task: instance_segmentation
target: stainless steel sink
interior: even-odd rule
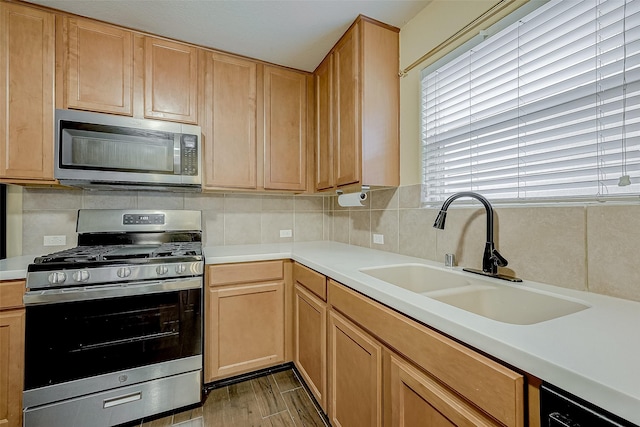
[[[394,285],[493,320],[512,324],[529,325],[575,313],[587,309],[588,305],[557,295],[522,288],[518,285],[496,283],[490,279],[481,279],[456,271],[445,270],[421,264],[400,264],[387,266],[361,269],[361,272]]]
[[[416,293],[425,293],[445,289],[456,288],[471,285],[466,277],[461,274],[448,271],[442,270],[421,264],[400,264],[380,267],[364,268],[359,271],[373,277]]]

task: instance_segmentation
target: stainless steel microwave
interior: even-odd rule
[[[156,190],[179,191],[200,191],[202,182],[201,159],[201,130],[198,126],[169,122],[71,110],[56,110],[55,116],[56,130],[54,176],[61,184],[89,189]]]

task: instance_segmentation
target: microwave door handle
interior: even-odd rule
[[[174,135],[174,149],[173,153],[174,163],[174,175],[181,175],[182,171],[181,164],[181,155],[182,151],[181,142],[181,133],[176,132],[172,135]]]

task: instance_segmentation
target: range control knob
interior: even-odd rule
[[[77,282],[85,282],[89,279],[90,275],[88,271],[84,270],[80,270],[73,273],[72,278]]]
[[[159,275],[163,275],[167,273],[169,269],[166,265],[161,265],[156,267],[156,273]]]
[[[183,264],[177,264],[175,267],[175,272],[178,274],[184,273],[186,270],[186,266]]]
[[[119,278],[125,278],[130,276],[131,274],[131,269],[128,267],[119,267],[116,273]]]
[[[66,281],[66,274],[62,272],[53,272],[49,274],[48,279],[49,283],[52,284],[60,284]]]

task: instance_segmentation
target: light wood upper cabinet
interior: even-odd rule
[[[310,79],[308,74],[266,65],[248,59],[203,50],[200,54],[200,85],[202,89],[200,118],[203,134],[205,179],[204,189],[219,189],[230,188],[252,190],[305,191],[307,182],[307,95]]]
[[[30,182],[53,181],[54,127],[53,123],[54,109],[55,35],[55,19],[52,13],[26,7],[18,4],[0,3],[0,99],[4,100],[0,104],[0,179],[4,182]]]
[[[205,173],[204,188],[230,188],[257,189],[257,148],[256,131],[257,109],[257,62],[229,55],[202,51],[200,79],[204,94],[201,123],[203,135],[204,156],[203,160]]]
[[[64,64],[65,84],[65,108],[86,110],[133,116],[132,99],[133,75],[133,33],[127,30],[85,19],[70,17],[64,17],[64,29],[61,35],[65,40]]]
[[[60,16],[59,21],[62,30],[58,32],[59,68],[61,75],[58,82],[65,87],[57,93],[64,98],[58,101],[59,108],[76,109],[138,117],[142,117],[191,123],[197,123],[198,91],[198,49],[194,46],[143,35],[129,30],[83,18]]]
[[[361,16],[355,22],[340,40],[315,72],[316,120],[316,191],[324,190],[335,187],[347,187],[353,185],[386,186],[399,186],[399,46],[398,29]],[[333,175],[328,171],[333,168]]]
[[[361,132],[360,119],[361,115],[359,98],[360,90],[360,62],[359,58],[360,40],[360,28],[363,24],[359,22],[338,42],[333,52],[334,70],[334,77],[333,81],[335,101],[334,108],[334,131],[335,154],[334,164],[337,186],[359,183],[361,174]]]
[[[316,70],[314,74],[315,108],[315,187],[316,191],[325,190],[334,187],[333,152],[333,87],[332,83],[333,75],[333,55],[328,55]]]
[[[24,373],[25,310],[21,301],[25,290],[25,281],[0,281],[0,422],[0,426],[7,427],[18,427],[22,425],[22,396]]]
[[[264,189],[302,191],[306,190],[307,134],[307,74],[276,67],[264,66],[263,76],[264,82]]]
[[[151,37],[145,37],[145,94],[144,98],[145,110],[144,117],[178,121],[186,123],[197,123],[197,49],[192,46]]]

